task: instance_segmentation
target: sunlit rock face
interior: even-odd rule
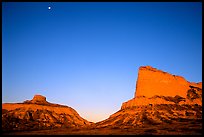
[[[196,83],[191,83],[187,81],[181,76],[175,76],[157,69],[153,68],[149,66],[144,66],[139,68],[139,72],[136,86],[135,97],[127,102],[122,103],[121,109],[117,112],[113,114],[107,119],[103,121],[97,123],[97,127],[105,127],[128,128],[136,128],[139,126],[145,126],[160,125],[164,125],[168,127],[167,129],[171,127],[171,124],[180,126],[185,125],[187,129],[194,125],[196,130],[202,130],[202,82]]]
[[[45,97],[41,95],[35,95],[31,101],[34,103],[37,102],[46,102],[46,97]]]
[[[32,100],[27,100],[22,103],[6,103],[2,104],[2,130],[5,131],[15,131],[36,130],[47,129],[62,128],[64,127],[69,128],[77,128],[86,126],[91,124],[92,123],[82,118],[73,108],[66,106],[47,102],[45,97],[41,95],[35,95]]]
[[[173,97],[177,95],[182,97],[186,97],[186,92],[189,88],[190,85],[192,85],[196,87],[202,88],[202,84],[200,83],[191,83],[184,79],[183,77],[174,75],[171,74],[157,69],[150,66],[141,66],[139,69],[137,82],[136,85],[135,97],[142,96],[149,97],[153,97],[154,95],[165,96],[173,96]]]
[[[181,104],[183,105],[175,104],[150,104],[148,105],[129,107],[122,109],[113,114],[107,119],[97,123],[97,127],[105,127],[120,128],[124,128],[129,129],[133,128],[137,129],[137,127],[150,127],[160,125],[164,125],[164,126],[168,131],[168,127],[170,130],[172,126],[177,125],[181,126],[184,125],[187,130],[191,128],[191,126],[198,126],[195,128],[202,129],[202,107],[201,105],[191,104]]]
[[[134,98],[122,104],[122,109],[127,107],[144,105],[153,104],[183,104],[197,104],[202,105],[202,82],[197,83],[193,82],[189,82],[184,79],[183,77],[179,76],[172,75],[166,72],[157,69],[150,66],[143,66],[139,68],[138,74],[138,78],[136,83],[136,87],[135,96]],[[194,99],[189,99],[189,95],[194,95]]]
[[[46,97],[41,95],[34,95],[34,96],[32,100],[27,100],[22,103],[29,104],[33,104],[46,105],[53,104],[46,101]]]

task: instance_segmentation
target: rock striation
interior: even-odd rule
[[[122,109],[127,107],[143,105],[154,104],[172,104],[177,103],[190,104],[188,103],[202,105],[202,82],[198,83],[193,82],[189,82],[182,77],[180,76],[173,75],[169,73],[159,70],[150,66],[141,66],[139,69],[138,74],[138,78],[136,83],[136,87],[135,96],[134,98],[122,104]],[[197,94],[197,98],[193,99],[188,98],[189,94],[193,93],[195,90],[195,94]]]
[[[78,128],[86,126],[91,124],[93,122],[90,122],[82,118],[73,108],[66,106],[57,104],[49,103],[44,96],[40,95],[35,95],[32,100],[28,100],[23,102],[24,103],[6,103],[2,104],[2,130],[6,132],[13,131],[37,130],[45,129],[64,128]]]
[[[126,102],[122,103],[121,109],[117,112],[113,114],[107,119],[96,123],[97,127],[107,127],[127,129],[131,128],[144,127],[144,126],[148,127],[152,125],[164,125],[169,128],[164,130],[171,130],[172,124],[177,126],[181,128],[174,132],[179,132],[186,133],[185,129],[191,128],[192,126],[195,127],[195,131],[201,131],[202,127],[202,82],[197,83],[191,82],[186,81],[183,77],[179,76],[172,75],[166,72],[157,69],[150,66],[143,66],[139,68],[138,77],[136,84],[136,89],[134,98]],[[172,130],[177,130],[176,128]],[[185,125],[185,128],[182,126]]]

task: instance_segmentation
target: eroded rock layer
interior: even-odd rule
[[[146,125],[146,127],[154,125],[165,125],[167,126],[165,130],[169,130],[169,126],[171,129],[171,124],[182,126],[185,125],[185,129],[188,130],[193,126],[195,127],[195,131],[197,130],[200,132],[202,129],[202,82],[198,83],[193,83],[186,81],[183,77],[179,76],[175,76],[157,69],[147,66],[145,67],[140,67],[136,86],[135,97],[128,101],[123,103],[120,110],[112,115],[107,119],[96,123],[97,127],[107,127],[127,129],[132,128],[142,127]],[[181,129],[184,135],[186,130]]]
[[[3,131],[17,131],[34,130],[49,129],[65,127],[70,128],[77,128],[86,126],[91,124],[92,123],[82,118],[74,109],[70,107],[57,104],[53,104],[46,101],[46,97],[40,95],[36,95],[32,100],[28,100],[23,102],[24,103],[8,103],[2,104],[2,127]]]

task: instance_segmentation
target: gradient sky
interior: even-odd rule
[[[120,109],[122,103],[134,97],[135,88],[138,70],[140,66],[148,65],[173,74],[182,76],[191,82],[202,82],[202,2],[191,3],[189,2],[183,3],[156,3],[142,3],[138,2],[132,3],[89,3],[73,3],[69,2],[65,3],[41,2],[37,3],[27,2],[19,3],[2,2],[2,9],[2,102],[22,102],[29,99],[32,99],[35,94],[40,94],[46,96],[49,102],[67,105],[73,108],[84,118],[90,121],[96,122],[107,118]],[[48,6],[51,6],[51,10],[48,10]]]

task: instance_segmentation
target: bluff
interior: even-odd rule
[[[186,92],[189,88],[189,86],[193,86],[197,87],[202,88],[202,84],[197,83],[193,83],[189,82],[184,78],[181,76],[172,75],[172,74],[159,70],[150,66],[141,66],[139,69],[138,74],[138,78],[136,84],[135,97],[141,96],[150,97],[155,96],[153,95],[166,96],[175,96],[177,95],[182,97],[186,97]]]
[[[195,132],[199,131],[199,134],[202,128],[202,82],[199,83],[189,82],[180,76],[176,76],[166,72],[157,69],[150,66],[143,66],[139,68],[138,74],[138,78],[136,84],[136,89],[134,98],[126,102],[122,103],[121,109],[115,113],[111,115],[108,119],[96,123],[97,127],[108,127],[115,128],[130,129],[134,128],[136,131],[140,127],[153,127],[156,135],[165,130],[166,134],[170,133],[172,131],[177,132],[175,133],[181,132],[183,135],[190,131],[191,127],[195,127]],[[160,126],[160,129],[156,128]],[[162,129],[163,126],[166,129]],[[183,127],[185,124],[185,128]]]
[[[159,70],[150,66],[141,66],[139,69],[138,74],[138,78],[137,78],[135,94],[134,98],[122,104],[122,108],[141,105],[156,104],[172,104],[176,103],[191,104],[197,104],[202,105],[202,82],[197,83],[188,81],[184,78],[182,76],[178,76],[170,74],[170,73]],[[188,98],[192,95],[192,94],[196,94],[193,96],[197,96],[193,99]]]
[[[32,100],[27,100],[22,103],[6,103],[2,104],[2,130],[6,132],[13,131],[37,130],[45,129],[64,128],[62,127],[69,128],[78,128],[86,126],[91,124],[92,123],[84,119],[72,108],[64,105],[56,104],[48,102],[44,96],[40,95],[35,95]]]

